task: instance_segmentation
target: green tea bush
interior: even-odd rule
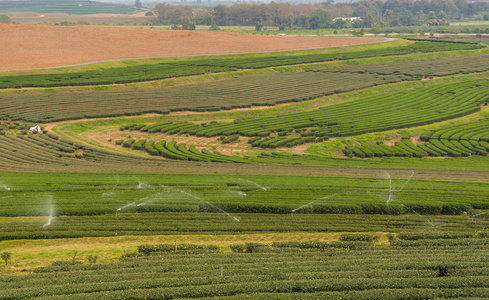
[[[379,240],[380,236],[368,234],[354,233],[343,233],[345,234],[341,234],[339,238],[340,241],[358,241],[369,242],[371,243]]]
[[[234,142],[238,140],[239,139],[239,135],[232,135],[234,136],[230,136],[222,140],[222,143],[225,144]]]
[[[134,150],[142,150],[143,148],[144,143],[145,145],[146,140],[147,139],[143,139],[136,141],[132,146]]]
[[[135,141],[135,139],[127,139],[129,140],[125,140],[122,145],[127,148],[130,148]]]

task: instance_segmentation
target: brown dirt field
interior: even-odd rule
[[[0,24],[0,39],[2,43],[0,50],[0,70],[14,70],[53,67],[102,61],[135,58],[225,54],[265,52],[285,50],[292,50],[341,46],[378,42],[386,40],[382,38],[293,37],[266,36],[202,31],[183,31],[104,27],[57,26]]]

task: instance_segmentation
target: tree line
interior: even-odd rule
[[[231,6],[219,5],[209,9],[158,3],[151,12],[158,24],[181,24],[185,27],[199,25],[230,26],[255,26],[259,28],[263,26],[277,26],[281,29],[303,28],[307,29],[330,28],[352,28],[388,27],[430,25],[449,25],[450,21],[482,19],[489,20],[489,2],[470,2],[462,0],[388,0],[384,2],[377,0],[364,0],[348,4],[344,3],[334,3],[334,0],[328,0],[328,2],[313,4],[297,4],[272,2],[268,4],[237,3]]]

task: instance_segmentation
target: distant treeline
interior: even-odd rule
[[[354,28],[379,26],[384,27],[390,27],[420,25],[449,25],[449,20],[471,20],[482,19],[489,20],[489,2],[469,2],[465,0],[388,0],[384,2],[376,0],[365,0],[348,4],[342,3],[335,4],[333,0],[317,4],[294,4],[288,3],[252,4],[248,3],[231,5],[233,6],[218,5],[211,9],[195,8],[188,6],[173,6],[169,4],[157,4],[150,14],[154,14],[156,22],[163,24],[183,24],[190,21],[198,25],[237,26],[278,26],[282,28],[305,28],[309,29],[326,28]]]

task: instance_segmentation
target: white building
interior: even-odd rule
[[[334,18],[333,21],[334,22],[338,20],[348,21],[352,23],[353,21],[357,20],[361,21],[364,20],[360,17],[343,17],[339,18]]]

